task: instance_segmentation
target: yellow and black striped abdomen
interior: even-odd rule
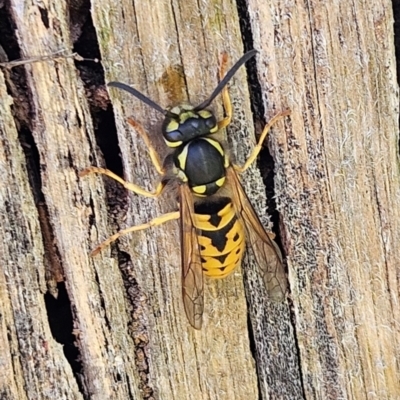
[[[204,274],[212,278],[223,278],[229,275],[241,262],[245,247],[245,237],[244,228],[241,220],[237,218],[231,198],[222,197],[215,200],[195,206],[194,224],[199,231],[198,238]]]

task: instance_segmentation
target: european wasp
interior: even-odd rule
[[[179,190],[179,211],[167,213],[144,224],[121,230],[99,245],[92,253],[93,256],[121,236],[131,232],[141,230],[180,218],[182,269],[182,288],[184,308],[190,324],[197,329],[201,329],[204,304],[203,274],[212,278],[224,278],[241,264],[246,244],[252,249],[257,263],[270,297],[277,302],[283,300],[287,286],[287,281],[280,251],[270,235],[265,231],[240,182],[238,174],[244,172],[255,160],[270,128],[280,118],[289,115],[289,111],[280,112],[266,125],[255,148],[242,167],[232,164],[221,143],[212,136],[231,122],[232,110],[227,84],[239,68],[255,55],[257,51],[251,50],[241,57],[224,77],[228,56],[224,54],[220,67],[220,82],[207,100],[195,107],[189,104],[183,104],[168,109],[164,109],[135,89],[120,82],[110,82],[108,86],[123,89],[165,116],[162,128],[162,133],[167,146],[173,150],[170,156],[172,163],[161,163],[158,154],[152,146],[149,137],[142,127],[130,117],[128,121],[140,135],[148,147],[152,162],[162,178],[174,176]],[[93,173],[104,174],[118,181],[126,188],[140,195],[157,198],[170,180],[162,179],[154,192],[150,192],[132,183],[127,182],[109,170],[96,167],[90,167],[81,172],[81,176]],[[221,91],[226,117],[218,122],[213,113],[206,109]],[[229,187],[232,194],[228,197],[218,194],[222,187]]]

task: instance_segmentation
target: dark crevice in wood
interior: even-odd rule
[[[19,140],[25,156],[28,178],[34,201],[38,211],[43,243],[45,249],[44,258],[46,282],[48,290],[53,296],[57,297],[57,282],[62,281],[62,267],[58,251],[56,247],[52,228],[50,223],[48,210],[42,190],[42,184],[40,170],[40,159],[38,150],[31,132],[34,119],[34,113],[32,106],[31,94],[28,88],[26,73],[24,66],[18,66],[10,70],[5,70],[6,84],[10,95],[14,100],[12,107],[15,123],[18,133]],[[0,42],[6,56],[7,60],[14,60],[20,58],[20,50],[17,39],[15,35],[15,29],[13,21],[6,7],[0,8]]]
[[[284,257],[285,254],[279,229],[279,213],[276,206],[274,184],[274,159],[265,143],[258,159],[258,166],[261,172],[266,189],[267,203],[267,212],[273,224],[273,230],[276,235],[275,241],[281,250]],[[253,120],[257,137],[262,131],[267,122],[265,119],[265,110],[261,86],[258,78],[256,58],[252,58],[246,65],[251,102],[251,108],[253,116]],[[251,27],[250,17],[246,0],[238,0],[237,2],[239,17],[239,21],[245,53],[254,48],[253,37]],[[257,361],[257,352],[253,327],[250,318],[248,320],[248,327],[250,346],[253,356]],[[306,398],[305,389],[300,361],[300,350],[296,335],[294,332],[294,337],[297,353],[301,385],[303,398]],[[295,327],[295,315],[291,307],[291,316],[292,326]],[[263,398],[261,391],[261,386],[258,379],[259,400]],[[277,112],[283,110],[273,110]],[[275,386],[271,382],[271,387]]]
[[[47,311],[50,329],[55,340],[59,343],[63,345],[64,354],[70,364],[80,390],[82,394],[85,393],[81,377],[83,377],[83,368],[78,347],[77,347],[75,342],[76,338],[73,334],[73,318],[71,309],[71,305],[64,281],[57,284],[58,296],[56,300],[49,292],[44,295],[44,299]]]
[[[43,193],[41,189],[42,183],[40,172],[40,158],[39,153],[33,138],[31,131],[25,125],[18,130],[19,139],[25,155],[28,174],[29,181],[32,191],[35,203],[37,205],[45,201]],[[25,101],[29,101],[26,98]]]
[[[261,172],[266,189],[267,203],[267,212],[273,224],[273,229],[276,236],[275,240],[282,251],[282,244],[279,232],[279,214],[276,207],[274,187],[274,161],[266,145],[261,150],[258,160],[258,166]],[[251,101],[251,107],[256,134],[258,136],[262,131],[267,122],[265,119],[265,110],[262,95],[261,86],[258,79],[256,59],[254,57],[246,64]],[[254,48],[253,40],[250,21],[247,4],[245,0],[237,0],[240,26],[245,53]]]
[[[104,156],[106,167],[118,175],[123,177],[123,170],[113,110],[105,85],[104,70],[100,64],[89,62],[79,62],[75,65],[80,70],[80,76],[83,81],[89,103],[97,143]],[[153,398],[154,390],[149,386],[148,335],[144,316],[146,312],[143,303],[143,295],[136,280],[131,259],[128,254],[118,249],[117,243],[114,247],[113,254],[117,255],[122,277],[126,291],[125,295],[131,308],[130,313],[131,317],[128,329],[135,345],[132,350],[135,354],[135,361],[140,380],[140,389],[143,395],[143,399]],[[73,0],[72,5],[70,24],[73,36],[77,36],[73,50],[85,58],[101,58],[95,29],[90,14],[86,14],[86,10],[90,9],[90,1],[78,2]],[[119,227],[128,206],[127,201],[127,191],[119,184],[114,181],[105,179],[108,206],[110,210],[111,225]],[[105,316],[108,330],[113,330]],[[105,311],[105,305],[102,298],[101,303]]]
[[[80,71],[80,76],[83,81],[89,105],[96,137],[97,144],[101,150],[103,154],[107,168],[121,176],[123,172],[118,140],[115,123],[113,109],[109,99],[105,84],[104,70],[101,64],[90,61],[75,61],[76,67]],[[79,1],[69,1],[70,11],[70,20],[71,36],[74,40],[74,45],[73,50],[83,57],[89,59],[101,59],[96,33],[90,13],[90,1],[85,0]]]
[[[247,323],[249,340],[250,350],[251,353],[256,365],[257,365],[257,355],[256,342],[252,323],[249,312],[247,315]],[[258,399],[260,400],[264,399],[261,392],[261,388],[260,381],[261,380],[257,379]],[[247,299],[246,300],[248,310],[250,306]]]
[[[50,221],[49,213],[41,187],[42,185],[40,170],[40,157],[31,132],[27,127],[22,127],[18,131],[21,144],[25,155],[30,186],[38,212],[44,248],[44,258],[46,281],[48,290],[44,297],[48,316],[49,326],[56,341],[64,345],[63,349],[65,357],[70,364],[79,388],[82,392],[81,378],[82,374],[82,363],[78,361],[79,355],[79,348],[74,344],[73,335],[73,324],[71,308],[71,303],[67,294],[63,280],[63,269],[61,260]]]
[[[49,28],[49,18],[47,9],[43,7],[38,6],[41,16],[42,21],[44,25],[48,30]]]
[[[102,64],[89,61],[75,62],[85,88],[86,95],[90,110],[97,145],[100,149],[104,158],[105,166],[119,176],[123,176],[123,169],[113,109],[106,87],[104,70]],[[71,36],[74,41],[72,49],[86,59],[101,59],[98,40],[90,11],[91,5],[89,0],[70,0],[69,3]],[[119,225],[118,221],[121,221],[126,212],[127,207],[126,202],[127,193],[119,184],[110,179],[105,179],[107,201],[110,211],[111,226]]]
[[[305,389],[306,387],[304,379],[305,379],[301,365],[301,351],[298,337],[296,333],[297,332],[296,327],[296,316],[294,308],[293,299],[289,296],[288,295],[288,300],[290,313],[289,313],[291,324],[293,327],[294,344],[299,363],[299,367],[298,370],[301,388],[303,397],[301,398],[305,399],[307,398]]]
[[[126,296],[129,302],[130,310],[129,333],[133,340],[135,346],[133,350],[135,354],[135,362],[140,380],[139,387],[143,394],[143,399],[145,400],[153,398],[154,392],[153,388],[149,384],[149,366],[150,362],[148,358],[149,346],[149,334],[147,328],[145,316],[146,312],[143,293],[137,281],[134,269],[130,255],[122,251],[118,251],[118,260],[120,267],[126,292]]]
[[[400,0],[392,0],[393,13],[394,19],[394,40],[395,50],[396,60],[397,80],[398,84],[400,84],[400,29]],[[399,148],[400,146],[400,140],[399,142]]]
[[[128,374],[126,377],[127,383],[127,388],[129,396],[127,400],[135,400],[135,398],[134,394],[131,389],[132,385],[133,387],[133,382],[131,382],[131,378]]]
[[[25,156],[27,173],[31,191],[37,208],[44,249],[44,260],[46,281],[48,290],[44,296],[47,309],[49,325],[55,339],[64,345],[64,354],[71,366],[78,385],[81,389],[79,375],[82,371],[82,364],[78,361],[79,351],[74,342],[71,304],[63,280],[63,271],[61,261],[50,221],[49,213],[42,190],[41,170],[44,170],[46,166],[41,163],[39,152],[32,133],[33,125],[37,120],[36,112],[33,108],[32,96],[27,81],[25,67],[19,66],[5,72],[6,82],[9,94],[13,97],[14,102],[12,107],[15,124],[18,132],[18,137]],[[11,14],[6,13],[7,9],[4,7],[0,9],[0,20],[1,44],[9,60],[14,60],[20,58],[20,51]]]
[[[19,139],[23,149],[26,161],[28,177],[34,200],[38,213],[42,236],[43,244],[45,250],[44,255],[45,275],[48,292],[52,294],[56,299],[58,295],[57,283],[63,281],[63,272],[62,263],[56,243],[53,230],[50,221],[49,213],[42,190],[42,183],[40,171],[40,156],[31,132],[27,127],[23,126],[18,131]]]
[[[261,87],[258,81],[256,59],[254,58],[246,62],[247,75],[251,104],[251,108],[255,130],[257,136],[261,133],[266,122],[264,117],[265,113],[262,97]],[[279,217],[276,208],[276,204],[274,200],[274,183],[273,179],[274,163],[272,158],[266,146],[261,152],[257,164],[260,169],[266,189],[267,203],[267,211],[271,218],[274,227],[274,231],[278,233],[278,227]],[[246,0],[238,0],[237,3],[240,27],[244,49],[244,52],[251,51],[254,47],[253,37],[251,29],[250,17],[248,11]],[[256,342],[257,333],[254,332],[254,327],[248,314],[248,331],[250,347],[251,352],[255,361],[259,358]],[[259,363],[256,362],[258,380],[257,378],[258,399],[262,399],[260,378]],[[275,240],[279,247],[282,248],[279,233]],[[249,300],[246,295],[247,309],[251,310],[251,304],[249,304]],[[245,271],[243,276],[246,277]]]
[[[2,7],[0,4],[0,45],[4,51],[7,56],[8,60],[0,60],[2,62],[19,59],[21,57],[19,48],[17,40],[14,34],[15,30],[15,26],[13,21],[10,17],[10,12],[8,8],[8,2],[4,2]]]
[[[30,129],[32,111],[31,108],[31,102],[29,97],[29,93],[24,66],[18,66],[12,69],[5,69],[4,72],[8,93],[13,97],[14,101],[12,107],[13,112],[16,122],[17,129],[25,128]],[[12,19],[10,11],[5,5],[4,7],[0,8],[0,45],[2,49],[2,62],[11,61],[20,59],[21,54],[16,35],[15,34],[16,30],[14,22]]]
[[[103,311],[103,317],[105,328],[109,331],[107,332],[112,332],[113,328],[108,317],[107,312],[107,308],[105,300],[104,295],[101,289],[102,287],[100,278],[97,270],[95,268],[94,271],[94,280],[96,283],[99,290],[98,291],[100,307]],[[107,339],[107,335],[104,335],[104,347],[107,348],[109,347],[109,343]]]

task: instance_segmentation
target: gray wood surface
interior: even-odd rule
[[[391,3],[358,1],[328,3],[249,0],[248,4],[228,2],[159,1],[117,2],[94,0],[91,4],[72,2],[68,10],[63,2],[32,3],[21,0],[12,0],[3,7],[15,30],[10,29],[23,60],[55,53],[70,54],[78,42],[83,57],[96,53],[92,47],[97,41],[102,65],[58,57],[12,68],[0,67],[0,234],[0,366],[0,397],[7,399],[304,399],[400,399],[399,274],[399,237],[398,90],[396,78]],[[197,332],[188,325],[181,300],[179,233],[176,221],[127,236],[92,259],[89,251],[119,229],[144,222],[176,207],[172,190],[159,200],[144,198],[120,189],[117,184],[99,176],[79,177],[79,172],[91,165],[106,166],[98,143],[118,142],[124,178],[151,190],[158,180],[144,144],[125,119],[131,116],[150,132],[163,157],[167,152],[158,135],[162,116],[125,92],[106,88],[103,84],[116,79],[134,86],[164,107],[187,100],[197,104],[207,98],[218,82],[219,55],[228,51],[231,66],[248,47],[260,50],[252,67],[240,70],[228,87],[234,106],[234,117],[226,136],[233,159],[242,163],[253,147],[264,122],[283,109],[291,109],[293,113],[275,126],[266,140],[274,161],[275,200],[279,214],[279,234],[287,261],[290,289],[286,303],[274,304],[269,301],[251,257],[247,257],[241,270],[221,282],[206,280],[204,326]],[[265,187],[256,164],[242,177],[245,188],[268,230],[272,226],[265,212]],[[64,355],[69,350],[51,330],[49,321],[59,313],[59,328],[69,330],[76,348],[76,363]],[[60,287],[65,287],[72,323],[70,327],[61,310],[46,312],[45,300],[60,293]],[[253,121],[247,78],[260,86],[250,88],[261,95],[261,102],[253,102],[257,112]],[[212,108],[222,118],[222,100],[217,97]],[[111,115],[111,124],[99,118],[99,109]]]

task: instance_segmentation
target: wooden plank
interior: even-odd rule
[[[83,398],[68,363],[63,354],[62,346],[54,340],[49,327],[44,298],[45,286],[44,251],[38,213],[28,180],[26,161],[12,112],[13,99],[7,93],[4,77],[0,74],[0,149],[0,171],[2,182],[0,186],[0,230],[1,234],[0,249],[0,301],[1,307],[0,332],[0,362],[1,366],[0,381],[0,396],[5,399],[25,399],[35,397],[34,394],[42,393],[43,398],[76,399]]]
[[[399,397],[399,362],[396,355],[399,349],[399,267],[400,255],[397,244],[399,240],[398,96],[393,41],[392,2],[371,3],[363,1],[328,3],[315,2],[277,2],[269,8],[261,1],[253,0],[248,3],[255,48],[260,48],[258,67],[261,87],[267,95],[268,109],[285,105],[292,109],[290,133],[272,135],[269,146],[275,158],[277,204],[280,212],[282,236],[287,257],[305,394],[307,398],[352,398],[356,399],[373,398],[390,399]]]
[[[148,312],[150,343],[152,358],[149,362],[150,383],[166,398],[254,398],[258,391],[250,346],[242,278],[239,272],[221,282],[207,282],[204,327],[199,333],[187,326],[180,296],[180,258],[177,249],[178,237],[177,224],[170,224],[124,239],[129,243],[122,248],[134,255],[135,277],[148,297],[150,309],[159,309],[162,318],[154,311]],[[228,52],[233,63],[244,51],[237,40],[240,35],[237,14],[231,3],[226,2],[216,5],[210,2],[197,3],[141,2],[133,7],[130,2],[122,2],[119,8],[107,7],[96,1],[93,5],[93,18],[98,35],[100,48],[107,81],[116,80],[131,84],[162,106],[166,106],[188,100],[197,105],[208,97],[217,83],[219,55],[224,51]],[[144,146],[126,122],[126,117],[131,116],[144,126],[156,143],[162,144],[159,133],[161,117],[131,96],[116,90],[110,90],[117,126],[125,176],[128,181],[147,185],[151,176],[149,188],[154,187],[157,180]],[[247,155],[254,144],[251,113],[242,69],[235,78],[230,90],[235,106],[235,118],[230,130],[238,132],[236,137],[246,141],[253,136],[246,149]],[[157,201],[130,196],[130,220],[127,225],[144,222],[175,206],[173,202]],[[276,377],[297,376],[297,380],[288,391],[295,398],[299,392],[297,364],[290,367],[280,357],[267,357],[272,383]],[[279,331],[271,327],[264,340],[271,354],[279,354]],[[254,168],[248,175],[260,202],[266,200],[259,175]],[[259,305],[260,321],[270,318],[276,322],[278,313],[273,314],[264,299]],[[294,337],[287,334],[289,313],[285,311],[285,336],[289,337],[287,351],[295,354]],[[220,99],[213,107],[222,116]],[[153,291],[154,287],[167,287],[164,291]]]
[[[29,102],[28,126],[22,127],[29,132],[38,152],[37,166],[40,171],[40,179],[33,182],[42,193],[48,212],[50,224],[54,238],[54,251],[59,256],[69,300],[65,306],[70,307],[74,321],[69,327],[63,319],[59,319],[59,330],[69,328],[75,337],[79,360],[69,360],[74,368],[74,379],[65,392],[58,395],[49,394],[42,382],[38,381],[36,385],[27,385],[25,389],[27,398],[37,398],[39,392],[42,398],[126,398],[139,396],[138,374],[132,370],[134,366],[133,339],[127,335],[119,342],[118,332],[128,326],[127,308],[123,294],[121,275],[116,262],[109,259],[107,263],[94,263],[88,256],[88,238],[98,232],[106,236],[106,221],[96,218],[96,231],[90,225],[89,220],[91,213],[101,209],[106,216],[104,193],[100,188],[95,199],[91,199],[89,190],[81,185],[78,173],[88,164],[89,156],[93,159],[95,142],[91,116],[82,83],[72,60],[67,59],[38,63],[27,64],[22,74],[30,93],[26,98],[22,92],[17,100]],[[70,34],[65,3],[54,3],[43,6],[12,2],[10,11],[18,32],[18,37],[22,58],[52,53],[70,48]],[[44,340],[52,342],[46,309],[42,301],[39,312],[32,315],[48,327]],[[37,379],[42,374],[46,379],[45,359],[38,367],[38,372],[33,365],[20,379],[27,384],[28,373]],[[66,364],[66,357],[52,351],[51,357],[59,357]],[[56,309],[49,318],[55,318],[63,309]],[[20,297],[25,290],[26,285],[20,287]],[[39,274],[43,278],[43,271]]]

